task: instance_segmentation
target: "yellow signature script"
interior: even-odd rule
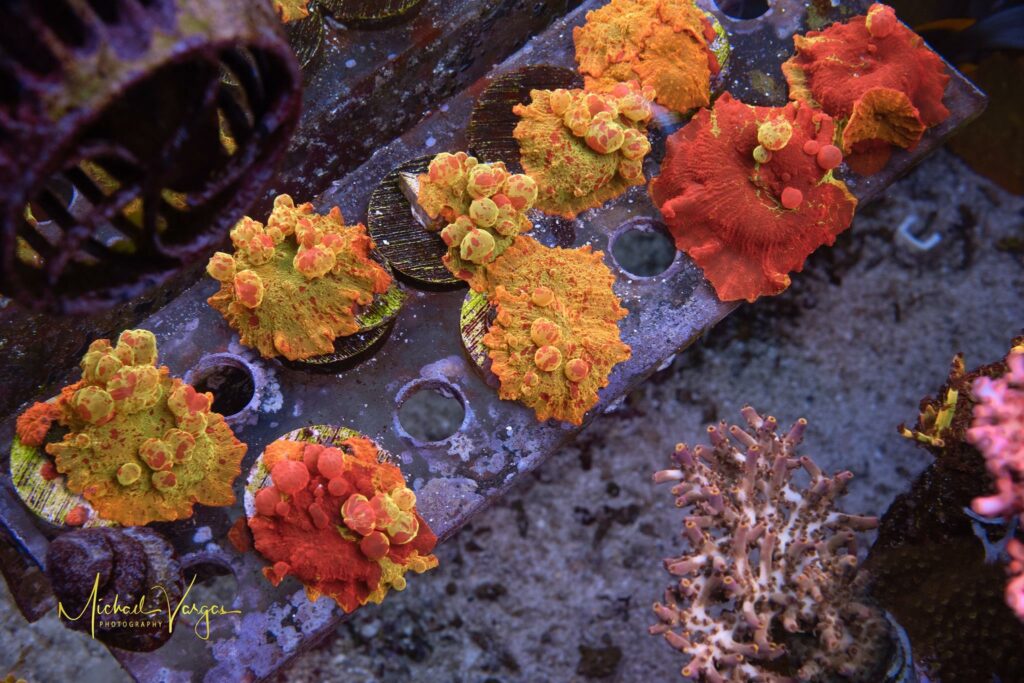
[[[70,621],[78,621],[89,611],[91,620],[91,634],[94,639],[97,617],[115,617],[130,621],[130,617],[141,617],[150,618],[163,613],[167,614],[167,628],[169,633],[173,633],[174,623],[178,615],[199,616],[193,630],[196,636],[207,641],[210,635],[210,618],[214,616],[241,614],[241,610],[230,610],[222,605],[214,604],[202,604],[186,601],[196,580],[195,574],[180,599],[173,606],[171,596],[162,585],[153,586],[153,591],[158,591],[162,596],[163,606],[147,607],[145,594],[134,604],[122,604],[116,594],[111,602],[99,597],[100,574],[97,573],[92,590],[87,603],[77,616],[71,616],[65,610],[62,603],[58,602],[58,610],[59,616]]]

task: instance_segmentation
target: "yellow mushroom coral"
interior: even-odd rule
[[[82,380],[64,388],[55,404],[55,419],[68,431],[61,441],[46,444],[46,451],[55,458],[56,470],[67,475],[67,488],[85,497],[101,517],[125,525],[140,525],[155,521],[170,521],[190,517],[195,503],[224,507],[234,502],[232,487],[247,447],[237,440],[221,415],[211,411],[212,394],[198,392],[191,386],[169,376],[168,368],[156,366],[156,339],[149,330],[131,330],[123,332],[114,346],[106,338],[92,342],[81,362]]]
[[[419,175],[417,202],[432,222],[427,228],[441,228],[441,236],[449,249],[443,260],[448,269],[459,278],[472,282],[483,265],[494,262],[518,235],[533,228],[526,213],[537,199],[538,190],[536,182],[526,175],[509,173],[503,163],[481,163],[461,151],[455,154],[441,153],[432,160],[427,173]]]

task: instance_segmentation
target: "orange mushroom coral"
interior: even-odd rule
[[[805,101],[821,108],[843,124],[841,142],[852,168],[864,174],[876,172],[887,162],[892,145],[910,149],[917,145],[926,129],[944,121],[950,114],[942,101],[946,85],[950,78],[941,59],[914,32],[898,21],[892,8],[881,4],[873,4],[866,15],[854,17],[846,23],[836,23],[823,31],[794,36],[796,54],[783,64],[782,68],[790,87],[789,99]]]
[[[711,77],[718,73],[728,50],[723,36],[720,50],[713,50],[711,44],[719,39],[712,18],[696,6],[693,0],[613,0],[601,8],[588,12],[584,26],[573,29],[579,71],[584,75],[586,89],[595,92],[609,92],[619,83],[637,80],[644,86],[655,89],[657,103],[679,112],[686,112],[709,103]]]
[[[578,90],[531,90],[531,104],[513,106],[513,112],[521,118],[512,133],[520,146],[522,166],[536,182],[538,190],[536,206],[543,211],[570,219],[583,210],[596,207],[626,191],[630,187],[644,183],[643,162],[650,149],[646,127],[652,116],[650,101],[654,91],[632,82],[615,84],[609,93],[601,94]]]
[[[350,437],[336,448],[281,439],[267,446],[263,460],[273,483],[257,491],[253,500],[254,513],[248,520],[255,548],[271,563],[263,573],[276,586],[289,574],[303,582],[309,598],[315,601],[321,594],[331,598],[347,613],[368,602],[380,603],[390,589],[404,590],[408,570],[420,573],[437,566],[437,558],[431,554],[437,539],[417,510],[415,494],[406,487],[399,468],[382,460],[374,443],[364,437]]]
[[[538,192],[537,183],[525,174],[509,174],[503,162],[483,163],[463,152],[452,154],[443,152],[432,159],[427,172],[418,177],[417,203],[431,222],[426,228],[440,230],[440,236],[448,247],[448,252],[443,258],[444,264],[455,276],[468,281],[474,280],[482,267],[498,258],[519,234],[530,230],[533,226],[526,213],[534,205]]]
[[[38,402],[19,415],[16,421],[16,433],[20,441],[26,446],[37,447],[42,445],[53,421],[60,418],[60,409],[53,403]]]
[[[308,0],[273,0],[272,5],[275,12],[283,23],[286,23],[302,19],[309,15]]]
[[[67,475],[67,489],[84,496],[102,518],[125,525],[140,525],[155,521],[171,521],[190,517],[195,503],[216,506],[229,505],[235,501],[232,485],[247,447],[236,439],[221,415],[211,411],[212,394],[199,392],[179,379],[171,378],[167,367],[157,367],[156,338],[147,330],[123,331],[115,346],[105,339],[93,341],[81,362],[82,380],[64,388],[54,405],[58,422],[69,430],[62,440],[47,444],[46,451],[55,458],[56,470]],[[43,422],[35,406],[28,413],[39,430]],[[38,429],[29,434],[19,424],[19,435],[38,437]]]
[[[491,369],[500,381],[499,397],[508,400],[517,400],[534,409],[539,420],[551,418],[581,425],[585,413],[598,402],[598,389],[606,386],[613,366],[630,358],[630,348],[621,341],[617,322],[629,313],[620,304],[611,287],[614,277],[603,263],[601,252],[592,252],[589,247],[578,249],[548,248],[528,237],[521,237],[490,269],[493,302],[497,310],[496,320],[482,340],[492,361]]]
[[[831,172],[843,157],[833,144],[835,125],[828,115],[796,102],[780,108],[749,106],[734,99],[727,93],[717,100],[713,110],[702,110],[688,124],[669,138],[661,175],[652,181],[649,189],[675,239],[676,245],[695,260],[722,300],[756,300],[759,296],[776,294],[789,287],[789,272],[800,271],[807,256],[822,244],[832,244],[836,236],[850,225],[857,202],[844,183],[834,178]]]

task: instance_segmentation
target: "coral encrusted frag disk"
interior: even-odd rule
[[[372,303],[375,296],[385,293],[393,283],[390,274],[370,256],[374,246],[363,225],[346,225],[337,206],[326,215],[317,214],[310,203],[296,205],[288,194],[275,198],[273,212],[265,225],[244,216],[230,232],[235,254],[218,252],[208,262],[207,273],[221,283],[221,289],[207,300],[239,334],[242,344],[255,348],[266,358],[282,356],[293,362],[333,352],[335,339],[362,331],[357,316],[360,309]]]

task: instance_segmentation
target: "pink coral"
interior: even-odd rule
[[[974,511],[985,516],[1019,517],[1024,523],[1024,349],[1017,347],[1006,357],[1008,372],[1000,378],[979,377],[973,384],[973,393],[977,403],[974,408],[974,418],[971,428],[967,430],[966,439],[980,451],[995,482],[996,492],[990,496],[975,498],[972,504]],[[1008,568],[1012,578],[1006,592],[1007,604],[1024,620],[1024,546],[1015,541],[1008,550],[1012,558]]]
[[[679,581],[667,590],[664,602],[653,605],[659,621],[650,631],[690,657],[681,674],[704,682],[735,681],[833,680],[836,675],[863,681],[881,681],[879,668],[887,651],[888,629],[883,613],[864,599],[864,574],[858,572],[856,532],[876,527],[877,518],[847,515],[833,509],[852,476],[848,471],[827,478],[809,457],[796,455],[807,422],[801,419],[780,439],[774,417],[763,417],[748,406],[742,412],[750,431],[724,424],[707,427],[712,446],[677,446],[673,457],[679,468],[657,472],[654,481],[672,483],[677,507],[690,509],[682,528],[688,547],[680,556],[665,559],[665,568]],[[807,487],[795,487],[793,477],[801,467],[810,478]]]

